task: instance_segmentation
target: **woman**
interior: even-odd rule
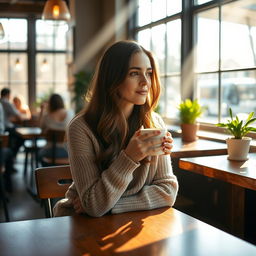
[[[17,110],[18,110],[22,117],[22,120],[29,120],[31,117],[31,112],[29,108],[26,104],[22,103],[21,98],[16,96],[13,99],[13,103]]]
[[[92,88],[89,94],[90,100],[85,110],[71,121],[68,130],[68,148],[73,182],[66,194],[66,198],[58,202],[54,209],[55,216],[70,215],[76,213],[85,213],[92,216],[101,216],[109,212],[113,214],[118,213],[139,210],[144,210],[173,205],[177,196],[178,184],[176,178],[172,172],[170,156],[172,145],[172,139],[169,132],[162,143],[163,155],[159,156],[153,156],[152,143],[147,141],[149,135],[140,135],[140,128],[159,127],[166,127],[160,116],[153,112],[158,102],[160,91],[160,82],[154,59],[151,54],[135,42],[127,41],[121,41],[112,45],[105,53],[100,62],[92,82]],[[158,135],[157,131],[154,135]]]
[[[48,103],[44,102],[41,106],[41,110],[39,120],[40,125],[43,133],[47,133],[48,130],[54,130],[65,131],[67,127],[68,123],[69,123],[73,116],[71,112],[67,111],[64,106],[63,98],[58,94],[52,94],[49,99]],[[45,158],[51,158],[53,154],[51,148],[52,150],[52,145],[51,141],[48,141],[45,147],[39,151],[39,158],[43,166],[49,165],[42,160]],[[55,155],[56,158],[65,158],[69,156],[67,152],[65,142],[57,144]]]

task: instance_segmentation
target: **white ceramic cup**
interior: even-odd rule
[[[156,131],[160,131],[161,133],[159,135],[153,136],[147,139],[148,140],[154,140],[158,139],[159,140],[160,138],[164,138],[165,134],[166,136],[167,130],[163,128],[145,128],[140,130],[141,134],[149,134]],[[162,146],[162,142],[158,144],[153,147],[153,148],[158,149],[155,152],[150,154],[151,156],[160,155],[164,154]]]

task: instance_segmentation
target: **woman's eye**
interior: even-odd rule
[[[151,71],[147,73],[147,76],[152,77],[153,73],[152,71]]]
[[[137,76],[139,73],[135,71],[131,72],[130,71],[130,76]]]

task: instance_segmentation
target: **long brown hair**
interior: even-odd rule
[[[151,53],[134,41],[120,41],[115,43],[106,50],[101,59],[97,67],[96,71],[92,80],[90,89],[86,97],[89,102],[84,112],[84,116],[85,120],[95,134],[104,149],[97,159],[97,160],[103,168],[107,167],[127,145],[134,132],[139,129],[142,125],[146,128],[155,127],[152,117],[152,113],[157,105],[160,95],[160,84],[157,66]],[[133,111],[128,120],[127,121],[118,105],[118,91],[119,87],[124,80],[128,72],[130,60],[133,54],[138,52],[144,52],[148,57],[150,61],[152,69],[151,87],[145,104],[143,105],[135,105]]]

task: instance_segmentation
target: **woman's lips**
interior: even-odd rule
[[[148,93],[148,91],[137,91],[135,92],[141,95],[147,95]]]

